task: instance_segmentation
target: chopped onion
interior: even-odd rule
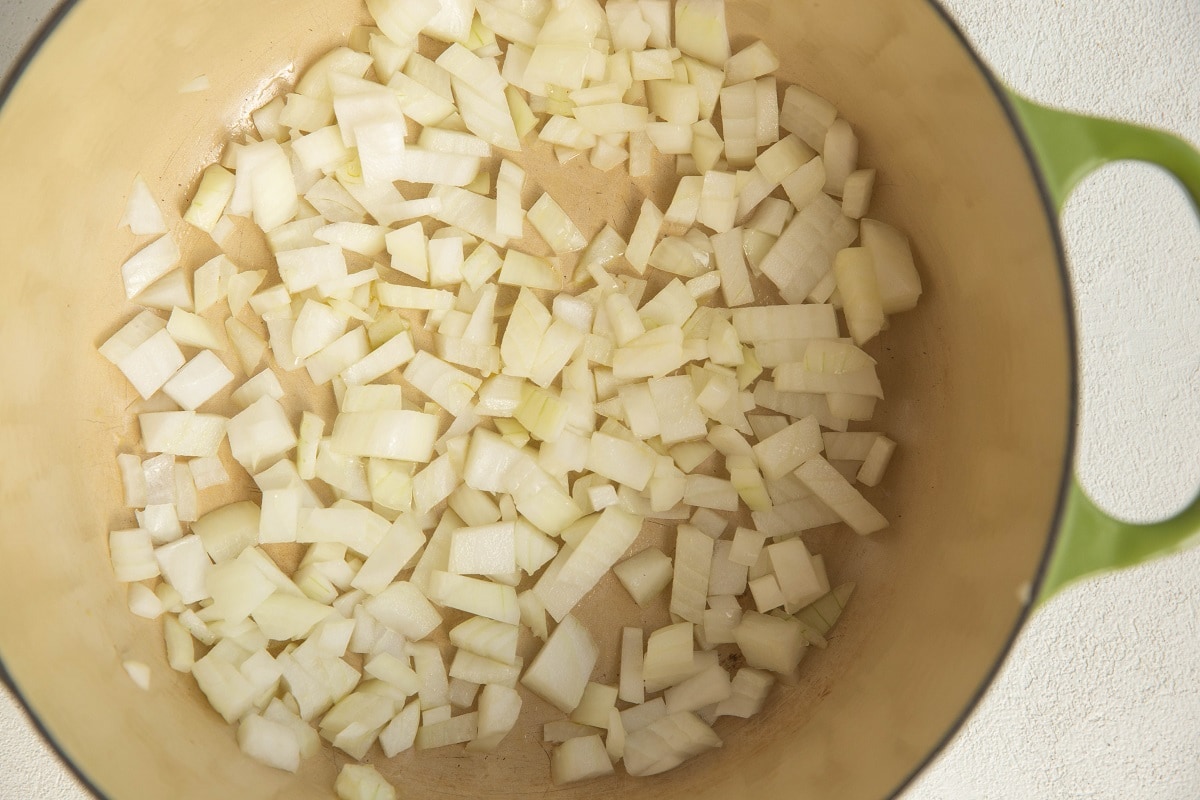
[[[131,232],[136,235],[160,235],[168,232],[162,213],[143,177],[139,174],[135,177],[120,225],[129,227]]]
[[[139,526],[110,533],[111,561],[135,615],[163,619],[169,666],[192,674],[213,708],[238,727],[240,748],[265,764],[294,772],[326,742],[359,759],[378,741],[386,755],[463,743],[471,752],[493,752],[516,724],[522,705],[517,682],[571,716],[545,725],[556,784],[608,775],[621,760],[630,775],[659,774],[720,743],[711,722],[760,712],[778,674],[792,678],[808,644],[823,648],[854,584],[831,591],[825,561],[795,534],[841,521],[865,535],[887,523],[855,485],[877,486],[897,445],[881,434],[847,430],[872,416],[883,393],[874,359],[858,347],[884,331],[888,315],[913,308],[922,290],[907,238],[867,214],[876,172],[859,166],[857,136],[829,102],[795,85],[777,94],[775,53],[757,41],[732,56],[723,0],[563,0],[554,4],[459,0],[367,0],[377,28],[361,26],[282,94],[250,114],[255,133],[205,170],[183,220],[225,243],[244,216],[264,232],[281,280],[218,255],[189,274],[176,268],[183,256],[144,181],[135,179],[124,221],[135,234],[163,234],[121,267],[126,293],[150,310],[132,319],[99,348],[149,404],[138,410],[145,457],[118,456],[124,498]],[[525,163],[496,157],[535,131],[559,163],[653,178],[656,149],[679,178],[666,213],[645,196],[632,230],[614,220],[589,242],[562,206],[545,192],[525,211]],[[598,642],[571,614],[611,569],[640,608],[666,601],[676,623],[652,630],[623,629],[619,686],[593,682]],[[225,440],[262,495],[212,507],[202,490],[230,481],[218,452]],[[335,414],[300,413],[274,367],[333,391]],[[396,796],[376,772],[347,766],[336,783],[342,799]],[[219,354],[228,341],[247,379],[232,394],[236,417],[196,413],[234,381]],[[673,559],[654,547],[625,558],[647,519],[674,526]],[[299,567],[283,572],[259,545],[305,544]],[[451,662],[432,640],[450,608],[472,615],[449,631]],[[524,236],[526,216],[555,256],[509,247]],[[748,665],[732,674],[719,663],[717,645],[737,646]],[[523,627],[545,643],[526,667],[518,652]],[[760,275],[774,284],[787,305],[758,305]],[[422,33],[447,43],[435,62],[419,54]],[[207,314],[221,300],[229,307],[222,336]],[[733,513],[745,505],[752,523],[726,536]],[[247,305],[265,324],[267,337],[238,317]],[[363,673],[345,661],[347,652],[363,656]],[[212,649],[197,661],[194,640]]]

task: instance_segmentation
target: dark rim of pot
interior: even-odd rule
[[[1059,278],[1062,284],[1063,316],[1069,351],[1069,395],[1066,444],[1055,509],[1043,552],[1020,613],[1008,637],[997,653],[995,662],[959,715],[948,728],[945,734],[915,768],[889,795],[890,800],[900,800],[901,796],[943,752],[971,716],[994,681],[1031,613],[1058,539],[1067,492],[1073,475],[1078,399],[1078,345],[1072,294],[1057,212],[1029,141],[1004,88],[947,11],[935,0],[926,0],[938,17],[969,55],[1007,117],[1011,131],[1024,153],[1031,177],[1037,188],[1056,252]],[[52,12],[25,46],[0,85],[0,110],[6,102],[41,48],[80,0],[64,0]],[[108,797],[65,751],[34,710],[7,669],[0,653],[0,680],[20,702],[37,731],[86,789],[102,800]]]

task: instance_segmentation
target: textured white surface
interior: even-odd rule
[[[972,719],[945,753],[905,796],[905,800],[1100,800],[1151,797],[1161,800],[1194,800],[1200,796],[1200,603],[1193,588],[1200,585],[1200,552],[1195,551],[1079,586],[1056,599],[1028,625],[1006,666]],[[1190,500],[1200,482],[1200,395],[1193,389],[1200,366],[1200,230],[1183,195],[1170,179],[1150,168],[1120,164],[1089,179],[1072,197],[1064,222],[1082,324],[1083,401],[1078,465],[1085,485],[1105,508],[1127,518],[1149,520],[1164,516]],[[1195,0],[944,0],[984,57],[1012,87],[1046,103],[1165,127],[1200,145],[1200,7]],[[21,711],[0,691],[0,799],[83,800],[86,795],[36,737]],[[46,0],[6,0],[0,7],[0,64],[6,64],[51,3]]]

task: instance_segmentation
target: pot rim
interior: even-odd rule
[[[1061,283],[1064,325],[1068,348],[1068,400],[1065,443],[1056,502],[1044,548],[1017,617],[1006,639],[998,650],[993,664],[961,711],[948,727],[945,733],[913,769],[887,796],[887,800],[899,800],[946,750],[975,712],[1005,663],[1034,609],[1052,557],[1060,538],[1065,506],[1072,479],[1079,405],[1079,369],[1078,336],[1073,294],[1059,219],[1046,178],[1037,160],[1028,133],[1022,124],[1004,86],[939,0],[925,0],[974,63],[1003,111],[1010,129],[1021,149],[1040,198],[1055,251],[1058,276]],[[61,0],[23,47],[0,84],[0,111],[45,44],[80,0]],[[25,696],[8,670],[0,650],[0,682],[17,700],[41,738],[87,791],[99,800],[117,800],[104,793],[62,747]]]

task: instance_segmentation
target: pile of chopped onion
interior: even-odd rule
[[[557,785],[611,774],[654,775],[721,744],[714,722],[759,713],[779,677],[792,677],[809,646],[823,647],[854,586],[832,586],[824,558],[806,548],[803,531],[840,523],[865,536],[888,524],[858,488],[879,485],[897,444],[865,426],[883,395],[874,359],[861,348],[918,299],[922,288],[905,235],[867,216],[875,171],[858,167],[856,134],[828,101],[798,86],[777,86],[778,57],[761,41],[731,54],[722,0],[522,0],[366,0],[376,23],[317,61],[289,91],[252,114],[254,131],[203,172],[182,220],[224,244],[241,225],[260,228],[275,263],[253,270],[224,255],[188,267],[145,180],[136,178],[123,222],[135,235],[157,235],[120,268],[128,298],[145,308],[99,348],[147,404],[138,412],[142,450],[116,458],[135,526],[109,533],[112,565],[136,615],[162,621],[169,666],[190,674],[252,759],[291,772],[327,742],[353,759],[462,744],[472,753],[494,752],[514,726],[530,693],[563,713],[544,728]],[[672,156],[679,184],[667,209],[647,199],[622,228],[584,229],[522,167],[521,142],[536,136],[561,164],[580,157],[613,177],[641,177]],[[653,630],[624,627],[617,685],[592,681],[599,646],[573,613],[610,569],[638,606],[668,603],[673,624]],[[347,765],[336,782],[339,798],[396,797],[373,767]],[[286,395],[280,373],[305,374],[306,392],[333,392],[338,413],[325,418],[308,396]],[[257,490],[216,508],[205,496],[244,470]],[[675,525],[673,551],[637,545],[647,519]],[[123,664],[137,684],[151,689],[148,665]],[[304,555],[290,572],[275,560],[299,544]],[[438,42],[436,60],[420,55],[422,35]],[[240,410],[230,418],[205,409],[227,400]],[[531,637],[543,643],[527,663],[520,654]],[[729,672],[718,654],[737,651],[739,667]]]

